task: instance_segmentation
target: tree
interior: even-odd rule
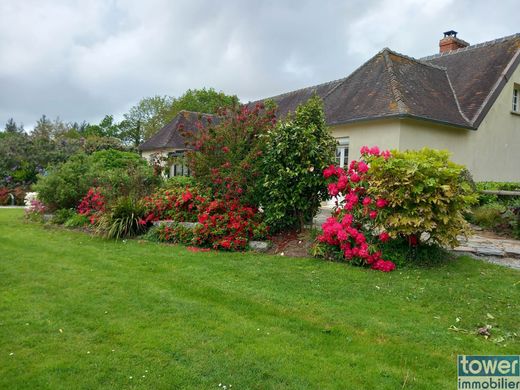
[[[82,135],[87,136],[107,137],[120,138],[121,136],[121,126],[115,122],[112,115],[106,115],[99,124],[90,124],[86,125],[81,133]]]
[[[326,127],[322,100],[315,95],[306,103],[298,107],[294,116],[282,122],[266,135],[266,140],[264,156],[262,160],[263,182],[263,198],[262,202],[266,222],[273,232],[289,229],[301,229],[306,221],[311,219],[317,212],[321,202],[328,198],[326,182],[322,175],[322,170],[334,162],[334,153],[336,142]]]
[[[189,168],[197,182],[210,189],[214,197],[218,199],[237,199],[243,204],[258,206],[262,191],[261,180],[260,162],[262,158],[264,138],[262,136],[273,129],[275,122],[274,110],[266,110],[260,104],[253,108],[247,106],[222,112],[217,123],[209,122],[206,117],[206,124],[201,120],[199,133],[191,136],[190,143],[194,150],[188,152],[186,156]]]
[[[203,88],[201,89],[188,89],[183,95],[178,98],[173,100],[170,115],[172,118],[183,110],[203,113],[214,114],[221,108],[237,108],[239,104],[239,98],[235,95],[227,95],[223,92],[218,92],[212,88]]]
[[[10,118],[6,123],[5,128],[5,132],[10,133],[23,133],[24,131],[23,124],[22,124],[19,126],[17,126],[17,125],[13,118]]]
[[[31,134],[33,138],[45,139],[50,140],[52,136],[53,132],[53,125],[51,121],[45,116],[47,115],[42,115],[42,117],[38,120],[36,125]]]
[[[173,118],[170,113],[173,99],[168,96],[159,96],[154,96],[141,99],[138,104],[132,107],[128,113],[124,114],[124,123],[122,124],[124,129],[123,136],[127,141],[133,143],[136,147],[142,142],[143,138],[149,138],[166,124]]]
[[[121,138],[137,147],[144,140],[152,136],[169,122],[182,110],[213,114],[217,113],[219,108],[238,108],[239,101],[236,95],[226,95],[225,93],[216,91],[212,88],[204,89],[189,89],[183,95],[178,98],[158,95],[141,99],[138,104],[132,107],[128,113],[124,114],[124,121],[120,124],[121,132]]]

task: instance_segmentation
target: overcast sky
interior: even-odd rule
[[[60,0],[50,1],[0,0],[0,127],[10,116],[30,129],[42,114],[67,121],[97,122],[106,114],[113,114],[118,118],[143,97],[157,95],[179,96],[188,88],[212,87],[230,94],[236,94],[245,102],[344,77],[384,47],[415,57],[437,53],[442,31],[453,29],[459,32],[459,37],[473,44],[520,32],[518,25],[518,0],[481,1],[477,0],[409,0],[289,1],[117,0]]]

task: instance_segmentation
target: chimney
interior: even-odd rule
[[[451,30],[444,32],[444,38],[440,40],[439,45],[440,53],[448,52],[469,46],[469,43],[456,37],[458,32]]]

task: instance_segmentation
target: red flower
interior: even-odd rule
[[[188,190],[185,190],[187,191],[183,193],[182,198],[183,202],[186,202],[192,199],[193,197],[192,193]]]
[[[330,165],[330,166],[326,168],[323,172],[323,176],[326,178],[332,177],[331,176],[336,174],[336,169],[334,165]]]
[[[378,213],[376,213],[378,212],[374,210],[369,213],[369,217],[372,219],[375,219],[376,218]]]
[[[387,232],[383,232],[379,234],[379,238],[381,242],[386,242],[388,241],[390,237],[388,233]]]
[[[388,201],[384,200],[386,199],[379,198],[378,200],[377,198],[376,205],[378,208],[382,208],[388,205]]]
[[[226,146],[225,145],[222,149],[222,151],[225,153],[227,153],[231,150]]]

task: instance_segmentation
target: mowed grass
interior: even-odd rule
[[[388,274],[318,260],[269,256],[250,253],[193,253],[180,246],[169,246],[132,240],[125,242],[107,241],[81,233],[24,223],[22,210],[0,210],[0,388],[18,389],[218,389],[220,384],[235,389],[445,389],[456,387],[456,354],[520,354],[520,316],[520,272],[464,258],[433,268],[404,269]],[[486,324],[494,325],[489,340],[475,334],[476,329]]]

